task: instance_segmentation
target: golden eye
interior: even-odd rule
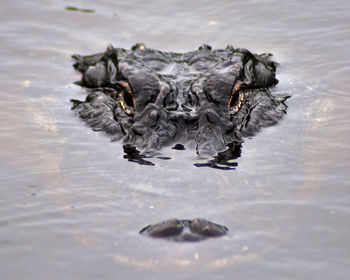
[[[230,109],[235,113],[239,110],[242,104],[243,99],[243,95],[238,91],[243,87],[244,83],[242,81],[238,81],[235,85],[232,90],[228,104],[228,108]]]
[[[118,81],[117,85],[118,84],[121,88],[121,91],[118,96],[118,100],[123,110],[129,115],[133,114],[134,110],[136,109],[136,105],[133,93],[128,83],[124,81]]]

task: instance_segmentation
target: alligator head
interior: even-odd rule
[[[243,137],[252,136],[262,127],[276,124],[286,112],[285,97],[274,97],[268,89],[278,83],[275,74],[277,64],[271,60],[271,54],[256,55],[245,49],[235,49],[230,45],[225,49],[212,50],[208,45],[201,46],[197,51],[182,53],[164,52],[148,48],[142,44],[137,44],[129,50],[109,46],[105,52],[88,56],[73,55],[75,62],[74,67],[83,74],[79,84],[89,89],[86,101],[73,100],[73,107],[84,121],[95,130],[103,131],[111,135],[113,140],[122,140],[126,151],[131,150],[137,154],[153,154],[165,146],[180,144],[193,147],[199,155],[208,154],[221,158],[227,154],[227,149],[232,152],[239,147]]]

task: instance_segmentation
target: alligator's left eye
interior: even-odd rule
[[[128,83],[124,81],[118,81],[117,83],[120,87],[120,92],[118,96],[118,100],[123,110],[129,115],[133,114],[133,113],[136,108],[136,106],[134,96],[132,91]]]

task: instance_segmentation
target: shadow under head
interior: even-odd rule
[[[235,49],[230,45],[225,49],[212,50],[210,46],[204,45],[195,51],[183,53],[164,52],[148,48],[142,44],[138,44],[129,49],[108,47],[105,52],[87,56],[73,55],[75,69],[82,73],[80,85],[87,88],[87,96],[85,101],[72,100],[74,109],[85,122],[95,130],[109,133],[114,140],[122,140],[124,144],[134,146],[144,154],[152,154],[163,147],[177,143],[185,144],[196,149],[198,154],[216,154],[232,144],[242,142],[242,137],[252,136],[263,127],[276,124],[286,112],[285,97],[274,97],[268,89],[278,83],[275,74],[277,64],[271,60],[271,54],[253,54],[245,49]]]

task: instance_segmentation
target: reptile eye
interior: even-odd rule
[[[243,83],[242,81],[238,81],[233,88],[231,94],[228,104],[228,108],[236,112],[239,110],[242,104],[243,96],[239,91],[243,87]]]
[[[136,109],[136,105],[133,93],[128,83],[123,81],[120,81],[117,83],[120,87],[120,91],[121,90],[118,96],[118,100],[123,110],[129,115],[133,114],[134,109]]]
[[[234,107],[237,102],[239,98],[239,93],[240,92],[236,91],[237,92],[233,91],[232,90],[231,95],[229,102],[229,106],[230,108]]]
[[[124,92],[123,95],[124,101],[127,106],[135,108],[135,101],[133,97],[133,94],[130,92]]]

